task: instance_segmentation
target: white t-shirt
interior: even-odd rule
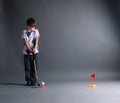
[[[27,30],[23,30],[22,37],[22,38],[26,39],[29,44],[29,45],[31,48],[34,47],[35,43],[35,38],[40,35],[38,29],[32,28],[32,31]],[[27,52],[27,48],[24,44],[23,53],[24,54],[28,54]],[[39,53],[38,46],[38,44],[36,50],[35,48],[35,53]],[[32,55],[32,53],[28,53],[30,54],[28,55]]]

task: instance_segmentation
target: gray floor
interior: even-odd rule
[[[21,83],[9,83],[11,82],[5,83],[0,83],[0,103],[120,103],[120,81],[97,81],[97,85],[96,88],[89,88],[88,86],[90,82],[91,81],[84,81],[86,82],[78,81],[73,81],[75,82],[69,81],[60,81],[54,82],[56,81],[52,81],[50,82],[46,82],[46,86],[44,89],[38,88],[34,88],[23,86],[23,84]]]

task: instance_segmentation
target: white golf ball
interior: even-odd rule
[[[45,82],[42,82],[43,85],[45,85]]]

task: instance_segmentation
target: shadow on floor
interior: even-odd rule
[[[4,82],[0,83],[0,85],[16,85],[21,86],[25,86],[25,84],[21,83],[2,83]]]

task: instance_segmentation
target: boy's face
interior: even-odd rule
[[[36,27],[27,26],[27,29],[32,31],[33,27],[34,28]]]

